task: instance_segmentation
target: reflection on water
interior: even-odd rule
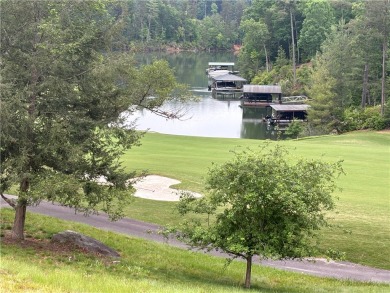
[[[211,94],[207,89],[207,77],[205,73],[208,62],[212,61],[219,62],[235,62],[235,57],[232,53],[216,54],[202,53],[158,54],[148,54],[137,55],[137,60],[143,64],[151,63],[154,58],[162,58],[167,60],[171,67],[175,68],[175,73],[179,82],[188,84],[194,94],[200,97],[199,102],[189,102],[185,104],[168,103],[164,106],[164,110],[175,110],[179,109],[185,114],[181,120],[168,120],[153,114],[146,110],[141,110],[131,117],[132,122],[136,119],[136,128],[140,130],[147,130],[167,134],[212,137],[239,138],[264,139],[276,139],[278,135],[274,131],[267,129],[267,124],[262,120],[266,115],[270,115],[271,108],[240,108],[240,100],[219,100],[211,98]]]
[[[270,129],[265,121],[265,117],[268,115],[271,115],[271,107],[261,108],[256,108],[242,108],[242,115],[241,138],[245,138],[268,139],[273,139],[276,137],[276,133],[275,133]]]

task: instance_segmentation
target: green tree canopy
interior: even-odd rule
[[[342,170],[341,162],[329,163],[319,160],[308,160],[291,156],[286,149],[278,145],[271,145],[259,150],[247,150],[235,153],[232,159],[221,165],[213,165],[208,174],[206,181],[206,187],[210,194],[198,200],[188,195],[183,196],[179,205],[179,211],[184,214],[191,212],[195,213],[212,215],[211,219],[205,223],[199,220],[192,219],[179,228],[179,238],[196,247],[221,250],[235,257],[244,258],[247,262],[247,268],[245,286],[250,287],[252,259],[256,255],[265,258],[283,259],[288,258],[300,258],[313,255],[318,247],[314,239],[317,230],[327,225],[326,211],[333,209],[334,205],[332,194],[336,187],[335,180]]]
[[[267,55],[267,49],[266,45],[269,38],[269,33],[266,24],[261,20],[257,21],[253,19],[248,19],[241,22],[240,27],[244,34],[244,45],[240,52],[239,58],[241,67],[243,72],[246,77],[253,77],[258,71],[262,65],[266,63]]]
[[[312,0],[303,2],[305,6],[303,12],[305,17],[303,21],[302,28],[300,32],[300,36],[298,42],[298,46],[300,47],[301,51],[304,56],[303,60],[304,59],[308,60],[313,57],[320,48],[321,44],[325,40],[327,35],[330,31],[332,24],[334,24],[334,12],[332,7],[328,1],[324,0]]]
[[[141,134],[135,131],[134,125],[127,126],[123,114],[126,110],[129,114],[138,106],[142,106],[160,115],[174,119],[178,113],[168,113],[158,110],[164,101],[173,97],[173,90],[178,87],[173,74],[166,61],[158,61],[138,69],[130,55],[111,52],[111,43],[117,31],[117,21],[108,13],[106,1],[51,2],[1,1],[1,100],[1,156],[1,196],[16,210],[13,237],[22,239],[26,207],[43,199],[55,201],[87,213],[101,209],[114,218],[121,216],[123,208],[131,198],[133,188],[126,181],[135,175],[123,169],[119,159],[124,150],[136,145]],[[18,185],[18,199],[14,200],[6,197],[3,193],[14,185]],[[103,179],[105,184],[98,183]]]
[[[335,130],[339,132],[353,129],[351,125],[356,125],[357,129],[368,126],[372,123],[366,123],[362,120],[351,123],[351,109],[363,108],[368,107],[374,107],[365,113],[372,113],[372,119],[378,120],[374,128],[386,127],[385,119],[386,93],[388,89],[389,79],[386,75],[387,57],[386,53],[389,41],[387,34],[387,27],[385,23],[389,22],[390,1],[366,1],[357,3],[352,7],[356,17],[347,23],[340,21],[338,25],[333,27],[321,47],[321,51],[313,60],[313,66],[309,82],[306,89],[311,101],[312,106],[309,112],[309,122],[323,133],[328,133]],[[382,121],[376,118],[376,107],[379,103],[381,107]]]

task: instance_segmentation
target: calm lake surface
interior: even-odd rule
[[[146,110],[142,110],[131,116],[131,120],[137,119],[136,124],[136,129],[168,134],[211,137],[238,138],[263,139],[276,139],[276,133],[271,130],[267,130],[267,124],[262,121],[262,118],[269,114],[270,109],[260,108],[240,108],[240,101],[234,100],[219,100],[211,98],[211,92],[207,91],[207,76],[205,72],[209,62],[236,62],[236,57],[231,53],[195,53],[186,52],[178,54],[152,53],[139,54],[135,57],[143,64],[151,63],[155,59],[164,59],[168,61],[170,66],[174,68],[177,79],[180,83],[188,84],[192,92],[199,97],[199,101],[182,104],[168,103],[164,105],[164,109],[168,110],[183,109],[185,114],[181,120],[168,120],[151,113]]]

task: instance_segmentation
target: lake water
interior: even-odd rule
[[[260,108],[241,108],[239,100],[219,100],[211,98],[211,92],[207,91],[207,76],[205,72],[209,62],[236,62],[236,57],[231,53],[193,53],[186,52],[178,54],[152,53],[139,54],[135,57],[143,64],[151,63],[155,58],[164,59],[168,61],[171,67],[175,68],[175,73],[177,78],[180,83],[188,84],[192,92],[199,97],[199,101],[186,103],[185,105],[180,104],[168,103],[164,105],[164,109],[168,110],[173,109],[183,109],[185,114],[181,120],[169,120],[153,114],[146,110],[141,110],[131,117],[132,120],[137,118],[136,129],[141,130],[147,130],[167,134],[212,137],[237,138],[264,139],[276,139],[276,134],[273,130],[267,129],[267,124],[263,122],[262,118],[269,114],[270,109]]]

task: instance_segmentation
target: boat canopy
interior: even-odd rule
[[[220,66],[233,66],[236,64],[233,62],[210,62],[208,63],[209,67]]]
[[[239,76],[231,74],[223,74],[225,75],[220,75],[212,78],[216,81],[231,81],[235,82],[239,81],[242,82],[246,82],[246,79],[243,78]]]
[[[274,94],[280,94],[282,93],[281,88],[281,86],[275,85],[244,85],[243,90],[244,93],[255,93]]]
[[[275,104],[274,104],[269,106],[273,107],[271,108],[274,110],[278,112],[292,112],[303,111],[307,111],[310,106],[306,104],[294,105]]]

